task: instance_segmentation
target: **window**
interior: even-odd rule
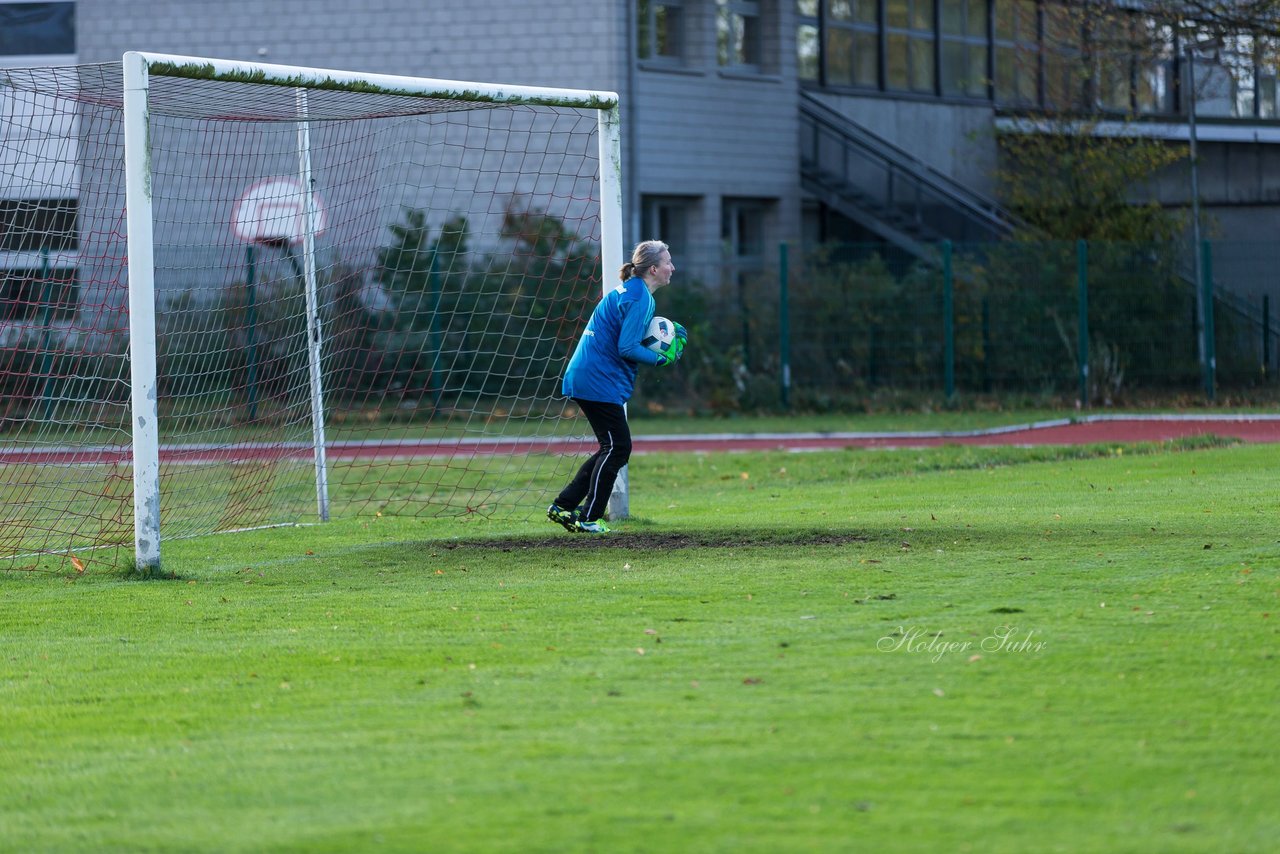
[[[724,260],[730,275],[730,280],[741,284],[748,275],[759,269],[763,262],[765,249],[765,223],[769,202],[759,199],[724,198],[722,204],[721,237],[727,256]]]
[[[1132,18],[1125,16],[1118,21],[1107,21],[1104,27],[1090,27],[1088,43],[1090,55],[1089,73],[1094,104],[1103,111],[1123,113],[1131,112],[1133,104],[1134,51],[1136,47],[1133,30],[1135,23]]]
[[[1007,106],[1029,106],[1039,102],[1039,32],[1038,15],[1035,0],[995,0],[995,96],[997,103]]]
[[[32,269],[14,268],[0,269],[0,321],[65,320],[74,317],[78,301],[78,287],[76,269],[58,266]]]
[[[1087,94],[1093,106],[1104,112],[1123,114],[1167,112],[1173,105],[1169,81],[1173,69],[1172,54],[1174,40],[1172,28],[1140,15],[1123,10],[1085,20],[1084,47],[1087,52]]]
[[[696,197],[643,196],[641,200],[641,223],[642,233],[637,239],[660,239],[669,246],[673,257],[683,258],[689,255],[688,237],[690,229],[690,212],[697,201]]]
[[[885,0],[885,34],[886,88],[914,92],[934,92],[934,0]]]
[[[1158,24],[1150,19],[1140,19],[1139,24],[1147,44],[1156,44],[1161,46],[1157,51],[1140,53],[1135,59],[1135,105],[1137,112],[1144,114],[1162,114],[1174,111],[1174,88],[1172,84],[1174,67],[1173,54],[1174,37],[1171,27]]]
[[[760,199],[738,198],[723,198],[722,203],[721,234],[724,255],[722,261],[723,284],[736,290],[738,319],[742,333],[742,357],[749,365],[751,361],[751,325],[752,305],[749,296],[749,283],[764,267],[766,213],[773,202]],[[732,317],[730,305],[725,304],[723,308],[727,317]]]
[[[44,309],[52,310],[54,319],[62,319],[74,313],[76,303],[79,236],[77,220],[78,202],[74,199],[29,198],[0,200],[0,321],[33,319]]]
[[[0,199],[0,321],[28,320],[40,317],[62,320],[75,314],[77,287],[75,265],[79,240],[77,224],[78,202],[74,199],[34,199]]]
[[[1271,39],[1239,34],[1221,39],[1222,45],[1213,56],[1207,57],[1211,70],[1216,66],[1226,70],[1233,82],[1234,114],[1242,118],[1276,118],[1276,43]],[[1197,57],[1197,69],[1198,85],[1201,71],[1199,54]],[[1200,97],[1204,98],[1205,93],[1201,90]]]
[[[758,0],[717,0],[717,50],[718,64],[723,67],[746,67],[759,70],[764,64],[760,8]]]
[[[803,81],[819,81],[821,56],[820,43],[819,10],[819,0],[797,0],[796,6],[797,26],[796,36],[797,64],[798,78]]]
[[[743,199],[725,198],[723,202],[722,237],[734,258],[749,258],[758,259],[762,257],[764,244],[764,225],[767,202],[756,199]]]
[[[76,53],[74,17],[75,2],[13,2],[0,4],[0,57],[30,56],[58,56]]]
[[[1003,109],[1036,108],[1062,112],[1098,111],[1126,115],[1167,115],[1184,112],[1187,65],[1172,26],[1141,13],[1141,4],[1088,5],[1061,0],[793,0],[797,76],[803,82],[836,88],[849,87],[990,100]],[[1242,35],[1217,36],[1206,30],[1194,40],[1218,45],[1196,57],[1198,105],[1203,115],[1280,119],[1280,38]],[[717,0],[720,11],[756,7],[760,4]]]
[[[823,47],[825,56],[825,81],[828,85],[872,87],[879,87],[879,31],[876,1],[872,0],[824,0],[827,4],[824,25],[826,29]]]
[[[643,60],[663,62],[680,62],[684,55],[684,10],[682,0],[638,0],[638,57]]]
[[[26,319],[41,316],[42,306],[54,309],[56,319],[74,313],[79,241],[77,188],[79,184],[79,122],[73,106],[44,94],[0,90],[0,115],[8,120],[5,130],[11,159],[0,173],[0,320]],[[4,2],[0,0],[0,67],[68,65],[76,63],[75,2]]]
[[[1277,108],[1280,104],[1277,91],[1277,76],[1274,69],[1268,69],[1266,73],[1259,76],[1257,94],[1257,117],[1267,119],[1275,119],[1280,113]]]
[[[940,11],[941,53],[941,87],[943,95],[985,97],[988,92],[987,0],[941,0]]]
[[[1084,11],[1050,2],[1044,6],[1042,53],[1044,68],[1044,92],[1043,107],[1059,111],[1072,111],[1080,109],[1084,103],[1085,88],[1082,74]]]
[[[37,252],[42,250],[57,251],[77,250],[78,246],[77,213],[78,204],[76,199],[33,198],[0,200],[0,252]]]

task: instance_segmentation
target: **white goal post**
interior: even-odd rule
[[[313,198],[308,131],[308,90],[350,91],[444,101],[459,104],[527,104],[597,109],[598,113],[601,260],[606,271],[612,259],[622,258],[622,194],[618,96],[611,92],[513,86],[349,72],[128,51],[123,57],[126,194],[128,233],[136,568],[144,575],[157,574],[160,568],[160,476],[155,339],[155,295],[153,262],[149,83],[153,76],[245,82],[263,86],[282,86],[297,90],[299,179],[307,212],[303,240],[307,312],[306,319],[318,517],[328,520],[323,413],[324,405],[320,369],[320,322],[316,307]],[[609,278],[602,270],[602,283]]]
[[[565,428],[558,380],[588,314],[624,259],[618,96],[611,92],[442,80],[129,51],[120,64],[0,71],[0,97],[28,104],[34,140],[55,126],[65,139],[35,156],[49,161],[25,195],[64,200],[76,215],[62,242],[77,247],[79,270],[56,311],[43,296],[9,328],[0,317],[0,358],[30,366],[0,416],[0,517],[0,559],[126,547],[124,515],[132,510],[133,565],[146,577],[161,573],[161,539],[329,517],[330,512],[531,516],[577,465],[586,438]],[[48,264],[29,276],[23,295],[55,292]],[[31,161],[30,146],[9,152],[0,139],[0,162]],[[625,477],[611,512],[626,515]],[[37,233],[22,245],[50,255]],[[23,342],[6,357],[7,340]],[[55,477],[35,473],[52,463]]]

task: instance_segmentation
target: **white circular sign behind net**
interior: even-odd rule
[[[236,237],[247,242],[275,245],[297,245],[303,241],[306,230],[306,199],[301,180],[291,177],[278,177],[261,180],[250,187],[235,205],[232,216],[232,229]],[[312,235],[322,234],[326,226],[325,210],[318,194],[312,194]]]

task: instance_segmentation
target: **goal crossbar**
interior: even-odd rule
[[[487,83],[354,72],[145,52],[129,52],[124,55],[126,66],[133,58],[143,64],[148,74],[161,76],[249,83],[321,90],[334,90],[454,101],[476,104],[519,104],[603,110],[612,110],[619,105],[618,95],[614,92]]]

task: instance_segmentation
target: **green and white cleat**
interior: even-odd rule
[[[605,534],[610,533],[610,529],[600,520],[589,521],[577,520],[574,530],[581,533],[598,534]]]
[[[563,509],[553,502],[547,510],[547,516],[550,521],[560,525],[570,532],[577,532],[577,515],[575,511]]]

